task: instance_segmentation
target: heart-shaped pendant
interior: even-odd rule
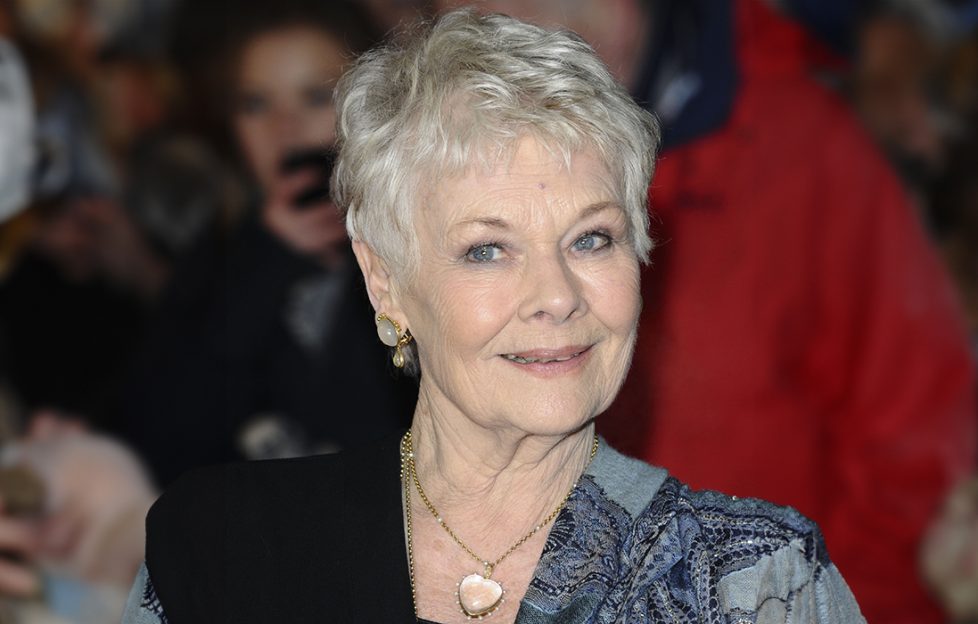
[[[489,615],[497,609],[503,601],[504,591],[501,584],[478,573],[473,573],[463,578],[458,585],[456,596],[460,607],[463,613],[470,618],[479,618]]]

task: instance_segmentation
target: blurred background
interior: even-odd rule
[[[116,622],[142,554],[142,518],[158,492],[182,472],[208,463],[332,452],[408,425],[417,383],[396,374],[374,333],[373,319],[339,214],[328,198],[334,116],[331,91],[346,66],[372,46],[462,3],[428,0],[0,0],[0,622]],[[872,622],[978,622],[978,503],[974,358],[978,350],[978,2],[971,0],[513,0],[476,2],[475,7],[581,33],[643,106],[658,115],[665,133],[660,168],[649,190],[658,247],[643,279],[646,305],[635,365],[619,400],[599,426],[611,442],[693,484],[795,506],[821,524],[829,550]]]

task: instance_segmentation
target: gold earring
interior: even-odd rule
[[[393,364],[398,368],[403,368],[406,362],[406,360],[403,350],[412,340],[411,334],[407,331],[402,334],[400,325],[383,313],[379,313],[376,318],[377,332],[379,338],[383,344],[395,348],[395,352],[392,357]]]

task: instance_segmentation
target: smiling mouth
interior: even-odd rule
[[[590,349],[590,345],[566,354],[541,355],[537,356],[532,355],[502,354],[502,357],[512,362],[520,364],[530,364],[539,363],[544,364],[565,362],[578,357]]]

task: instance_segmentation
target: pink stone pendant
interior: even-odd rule
[[[499,583],[478,573],[473,573],[463,578],[458,585],[457,596],[458,603],[463,613],[470,618],[481,618],[489,615],[497,609],[503,601],[504,590]]]

